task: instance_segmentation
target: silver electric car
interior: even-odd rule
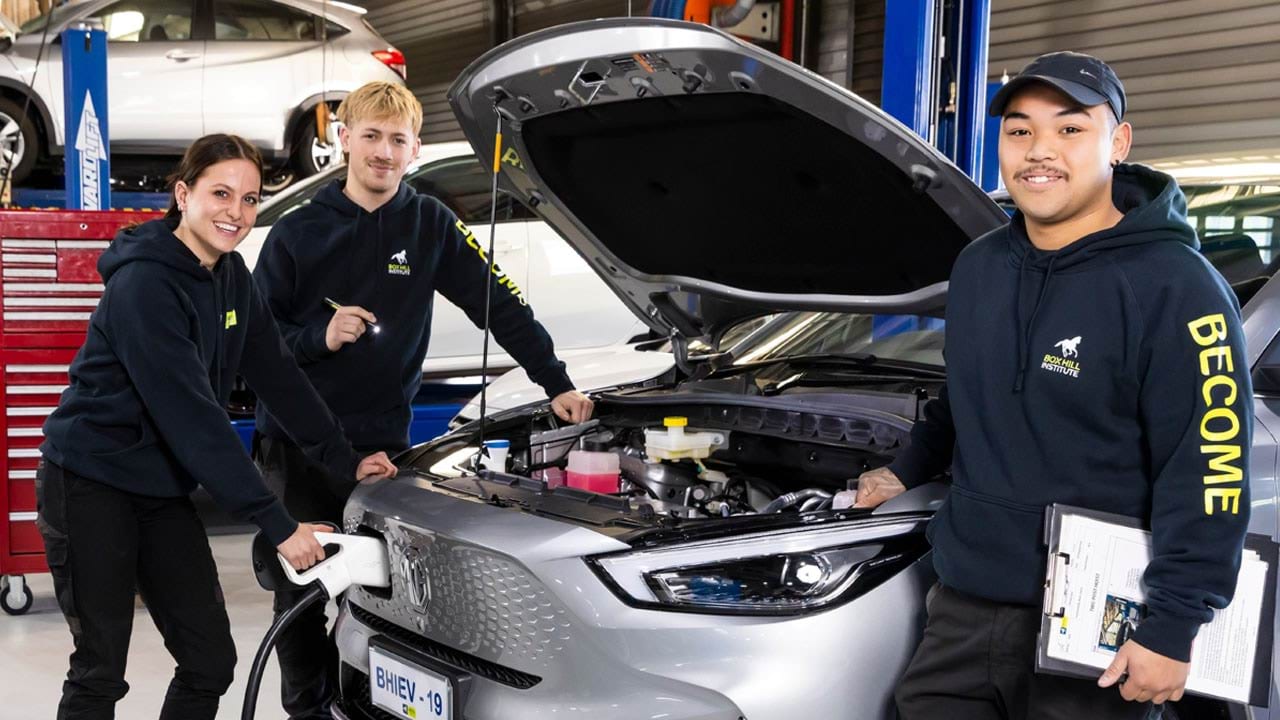
[[[831,510],[830,497],[861,471],[884,465],[909,442],[910,426],[944,379],[941,324],[950,266],[966,243],[1007,221],[1006,213],[936,151],[870,104],[813,74],[709,27],[646,19],[584,22],[523,36],[481,57],[454,83],[449,96],[473,147],[489,158],[500,118],[502,182],[555,227],[654,331],[671,338],[677,367],[657,380],[597,396],[596,418],[580,426],[562,426],[544,404],[526,405],[468,425],[401,455],[399,478],[358,489],[345,510],[345,531],[384,537],[391,557],[392,586],[349,591],[335,629],[341,657],[338,718],[759,720],[893,717],[892,689],[918,643],[932,573],[924,527],[945,494],[945,483],[928,483],[873,510]],[[1253,242],[1231,258],[1246,305],[1251,359],[1258,372],[1258,447],[1252,457],[1254,531],[1276,535],[1275,428],[1280,428],[1280,348],[1270,348],[1280,322],[1280,284],[1267,282],[1271,260]],[[564,477],[569,452],[615,460],[620,471]],[[511,447],[502,467],[476,468],[481,431]],[[1265,710],[1208,704],[1182,717],[1268,717]],[[735,343],[720,340],[764,315],[774,317]],[[1257,201],[1225,191],[1203,202]],[[1274,196],[1256,215],[1276,221]]]

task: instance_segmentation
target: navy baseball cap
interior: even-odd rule
[[[1014,78],[1005,84],[994,96],[989,107],[989,116],[1001,116],[1010,100],[1017,91],[1029,84],[1040,82],[1051,85],[1082,105],[1088,107],[1104,104],[1109,105],[1118,120],[1122,120],[1126,110],[1126,98],[1123,86],[1113,70],[1104,62],[1087,54],[1065,51],[1046,54],[1033,60]]]

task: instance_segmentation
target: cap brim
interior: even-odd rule
[[[1085,107],[1108,104],[1109,100],[1106,96],[1082,84],[1053,77],[1037,75],[1019,75],[1004,85],[993,97],[988,110],[990,116],[997,117],[1002,115],[1008,102],[1017,91],[1030,84],[1039,83],[1047,84],[1057,89]]]

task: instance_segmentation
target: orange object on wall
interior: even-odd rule
[[[712,24],[712,12],[715,7],[731,6],[735,4],[735,0],[685,0],[684,19],[688,21],[706,24]]]
[[[780,19],[780,39],[778,54],[785,58],[794,62],[799,61],[795,58],[794,43],[796,4],[795,0],[781,0],[780,5],[781,14]],[[735,0],[685,0],[685,5],[683,19],[687,21],[712,25],[713,10],[717,7],[727,7],[735,4]]]

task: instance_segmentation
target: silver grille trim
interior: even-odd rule
[[[391,596],[389,600],[361,589],[360,604],[389,621],[438,642],[484,659],[522,669],[537,670],[553,662],[572,639],[572,622],[566,608],[526,567],[508,555],[387,519],[383,530],[389,545],[392,574]]]

